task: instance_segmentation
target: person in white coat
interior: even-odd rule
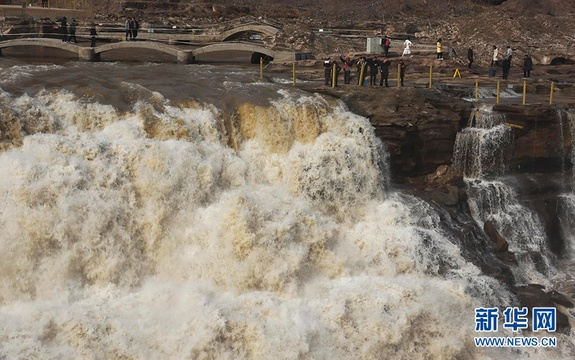
[[[489,66],[493,67],[494,65],[497,66],[498,66],[498,50],[496,45],[493,45],[493,51],[491,65]]]
[[[409,55],[411,54],[411,50],[412,42],[410,41],[410,37],[408,36],[406,40],[404,42],[404,49],[402,54],[402,58],[405,55]]]

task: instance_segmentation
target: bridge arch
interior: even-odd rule
[[[259,25],[251,24],[249,25],[245,25],[234,28],[224,32],[221,36],[222,41],[228,41],[236,39],[243,34],[257,33],[266,36],[273,36],[280,30],[272,26],[266,25]]]
[[[182,50],[174,46],[168,45],[162,43],[149,41],[124,41],[122,42],[117,42],[98,46],[94,48],[94,56],[96,60],[99,60],[102,53],[108,52],[113,50],[126,49],[148,49],[166,53],[170,55],[175,56],[178,62],[185,63],[193,62],[193,56],[191,50]]]
[[[295,55],[291,52],[273,50],[261,45],[245,42],[232,42],[228,41],[209,45],[192,50],[192,55],[194,58],[199,55],[216,52],[227,51],[243,51],[262,54],[274,59],[274,60],[287,61],[295,60]]]
[[[78,46],[78,45],[67,43],[57,39],[39,38],[24,38],[20,39],[16,39],[1,41],[0,44],[0,55],[2,49],[6,48],[24,46],[37,46],[53,48],[60,49],[79,55],[81,47]]]
[[[273,57],[274,55],[274,51],[265,47],[255,44],[243,42],[224,42],[222,43],[218,43],[205,46],[192,50],[193,55],[196,56],[209,53],[225,51],[237,51],[256,52],[264,54]]]

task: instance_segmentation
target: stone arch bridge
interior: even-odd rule
[[[150,32],[141,31],[138,37],[139,41],[122,41],[103,44],[92,48],[63,42],[59,39],[49,38],[23,38],[0,41],[0,55],[2,55],[2,49],[21,46],[36,46],[60,49],[77,54],[79,60],[86,61],[99,61],[102,54],[110,51],[122,49],[147,49],[169,54],[175,57],[179,63],[193,63],[198,55],[210,53],[229,51],[243,51],[260,54],[272,58],[276,61],[295,61],[295,52],[275,50],[258,43],[235,40],[246,34],[259,33],[265,36],[273,35],[280,30],[270,25],[248,24],[217,33],[207,34],[181,34]],[[173,44],[180,41],[184,41],[197,44],[208,44],[191,50],[185,50]],[[111,32],[100,32],[105,38],[123,40],[125,35],[123,31]]]
[[[2,53],[2,49],[21,46],[37,46],[60,49],[77,54],[80,61],[96,61],[100,60],[100,55],[113,50],[126,49],[146,49],[153,50],[172,55],[176,58],[178,62],[187,64],[195,62],[196,56],[209,53],[229,51],[243,51],[262,54],[270,57],[277,61],[295,61],[295,52],[273,50],[264,46],[247,42],[235,41],[229,41],[208,45],[191,50],[183,50],[177,46],[149,41],[127,41],[100,45],[93,48],[63,42],[57,39],[39,38],[26,38],[9,40],[0,42],[0,56]]]

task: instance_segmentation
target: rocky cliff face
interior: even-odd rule
[[[391,169],[398,182],[403,182],[406,177],[416,177],[432,173],[441,165],[451,164],[456,134],[461,128],[461,121],[468,118],[472,110],[472,104],[446,94],[442,94],[439,90],[431,90],[414,88],[390,89],[376,87],[355,91],[335,90],[336,95],[344,100],[352,111],[370,119],[376,133],[382,140],[390,153],[391,163]]]
[[[470,196],[470,189],[461,172],[453,163],[458,132],[475,123],[470,120],[475,110],[475,104],[462,100],[462,96],[452,96],[448,91],[412,88],[390,89],[375,87],[353,91],[341,86],[337,88],[313,89],[325,94],[340,98],[347,103],[351,110],[369,118],[376,132],[389,150],[394,186],[428,201],[443,217],[443,227],[459,242],[466,257],[488,274],[500,280],[514,292],[523,306],[573,306],[573,299],[554,290],[548,290],[537,284],[516,286],[511,270],[518,265],[518,255],[510,251],[508,241],[500,231],[501,224],[491,220],[485,222],[482,229],[473,217],[467,201]],[[551,252],[560,260],[567,250],[566,234],[562,233],[562,222],[568,221],[564,212],[563,195],[571,191],[573,182],[573,155],[575,139],[575,118],[569,110],[559,106],[506,104],[492,106],[493,113],[500,117],[509,131],[510,136],[506,138],[510,151],[505,157],[505,172],[494,177],[515,190],[518,202],[535,213],[542,226]],[[558,326],[563,333],[570,330],[568,316],[558,312]],[[539,267],[543,267],[542,254],[531,252],[526,255]]]

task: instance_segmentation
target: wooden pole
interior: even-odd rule
[[[263,81],[263,57],[260,57],[260,81]]]
[[[476,78],[475,87],[475,102],[478,102],[478,81]]]
[[[293,85],[294,86],[296,86],[296,66],[295,61],[292,66]]]
[[[526,81],[524,81],[523,84],[523,93],[522,104],[525,105],[526,105]]]
[[[362,86],[363,85],[364,73],[365,67],[365,63],[363,63],[360,71],[360,78],[358,80],[358,85]]]
[[[429,88],[432,88],[432,77],[433,67],[431,64],[429,72]]]
[[[332,66],[332,88],[334,88],[336,87],[337,71],[337,66],[335,62]]]
[[[550,94],[550,98],[549,103],[551,105],[553,104],[553,100],[554,86],[554,82],[551,82]]]
[[[496,98],[496,104],[499,104],[500,102],[500,81],[497,81]]]

